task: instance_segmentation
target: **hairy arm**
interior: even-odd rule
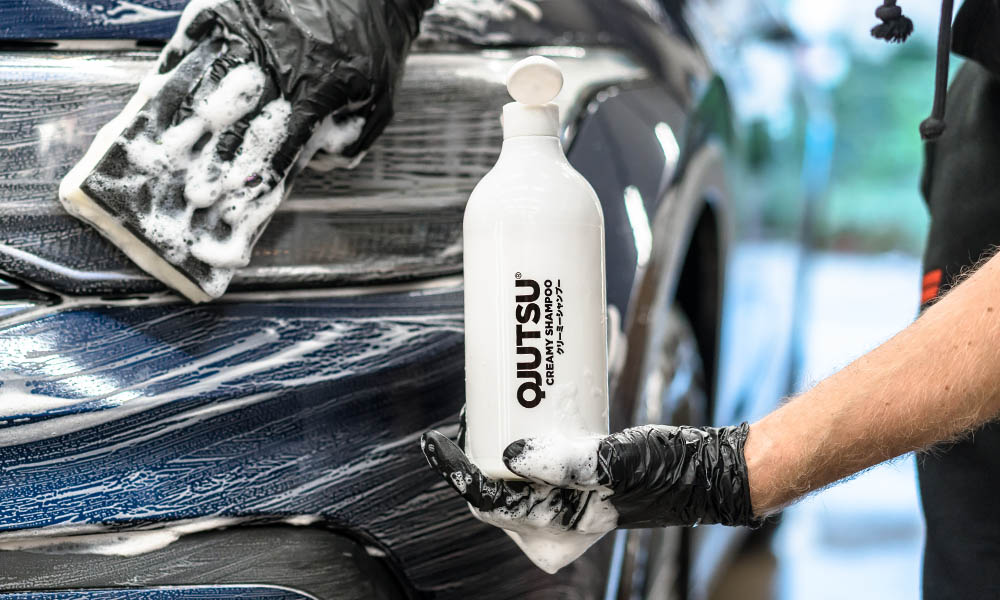
[[[919,319],[888,341],[751,426],[745,449],[752,505],[756,515],[770,514],[802,495],[888,459],[944,441],[954,439],[1000,415],[1000,256],[996,256],[925,312]]]
[[[468,502],[479,519],[525,536],[550,535],[581,542],[559,564],[572,560],[603,533],[617,527],[643,527],[716,523],[752,526],[800,496],[903,453],[960,437],[1000,414],[1000,258],[999,254],[890,340],[753,425],[721,428],[651,425],[630,428],[603,438],[583,439],[571,444],[561,437],[518,440],[506,447],[502,457],[507,468],[522,477],[523,481],[495,481],[484,476],[454,442],[437,432],[427,432],[421,442],[429,464]]]

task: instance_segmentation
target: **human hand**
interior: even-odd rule
[[[502,458],[510,470],[528,481],[493,480],[483,475],[456,444],[436,431],[425,433],[420,443],[428,461],[468,503],[474,515],[484,522],[521,534],[546,533],[557,535],[573,532],[599,537],[611,529],[719,523],[729,525],[757,526],[761,521],[753,517],[743,447],[750,427],[743,425],[718,429],[651,425],[628,429],[604,438],[562,439],[558,438],[518,440],[507,447]]]
[[[162,52],[155,71],[146,78],[124,112],[105,128],[59,192],[67,209],[95,225],[145,269],[197,301],[221,295],[236,269],[247,264],[255,241],[286,192],[292,178],[318,150],[327,152],[335,164],[346,165],[359,158],[384,128],[392,114],[392,95],[411,41],[417,35],[420,18],[433,0],[194,0],[183,12],[176,34]],[[119,230],[126,230],[157,255],[142,257],[143,250]],[[200,288],[190,292],[178,275]]]

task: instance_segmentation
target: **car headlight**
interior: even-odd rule
[[[495,162],[502,140],[498,109],[509,100],[504,84],[505,73],[514,62],[533,52],[549,56],[563,67],[568,85],[560,97],[564,129],[577,118],[586,101],[599,88],[642,80],[646,72],[615,50],[559,47],[510,50],[483,50],[412,53],[396,98],[394,120],[356,169],[326,171],[308,168],[296,180],[292,194],[279,208],[254,249],[250,265],[238,271],[229,290],[280,289],[398,281],[459,273],[462,265],[461,236],[464,205],[473,187]],[[7,51],[0,53],[0,247],[0,272],[65,294],[123,295],[163,290],[162,284],[142,272],[106,240],[62,211],[55,196],[59,180],[85,151],[97,129],[121,109],[157,56],[155,50],[75,50],[58,47],[48,51]]]

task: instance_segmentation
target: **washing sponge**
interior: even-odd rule
[[[94,226],[145,270],[196,303],[221,296],[238,268],[249,263],[253,246],[288,189],[292,179],[318,149],[349,160],[358,158],[392,118],[391,95],[428,0],[333,0],[319,4],[307,0],[195,0],[184,10],[177,33],[164,49],[154,72],[147,76],[123,111],[100,131],[86,154],[61,182],[60,200],[69,212]]]

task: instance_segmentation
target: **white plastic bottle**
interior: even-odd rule
[[[504,141],[498,161],[472,192],[464,217],[464,258],[466,343],[467,453],[484,473],[494,478],[517,479],[502,463],[502,452],[509,443],[525,437],[603,435],[608,434],[607,336],[603,213],[594,190],[566,159],[560,142],[558,107],[551,102],[562,88],[562,73],[552,60],[536,56],[517,62],[507,77],[507,88],[516,101],[503,106]]]

